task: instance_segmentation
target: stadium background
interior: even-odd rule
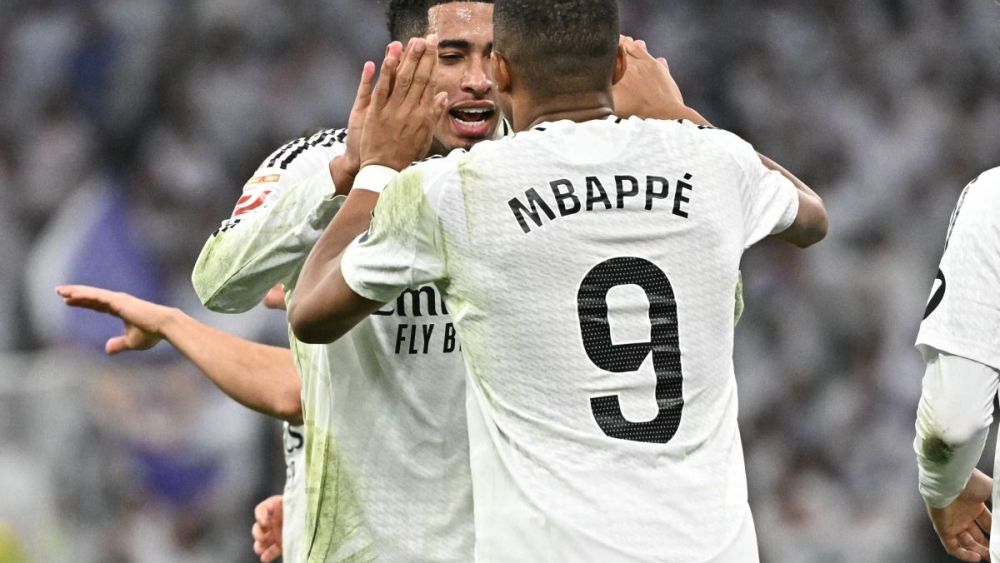
[[[280,315],[260,310],[242,319],[208,314],[199,305],[187,281],[197,251],[234,203],[244,180],[270,150],[306,128],[344,124],[362,59],[379,57],[385,44],[382,4],[367,0],[306,1],[250,0],[0,0],[0,469],[0,562],[253,562],[249,537],[252,503],[281,489],[282,473],[277,425],[230,402],[168,349],[107,360],[100,352],[103,339],[120,329],[116,321],[64,308],[51,289],[59,282],[82,282],[114,287],[181,307],[199,318],[244,336],[280,344],[285,334]],[[744,264],[748,310],[737,332],[736,360],[751,499],[765,562],[945,561],[916,495],[912,435],[922,365],[912,345],[954,203],[961,188],[980,171],[1000,164],[1000,9],[992,0],[845,0],[833,3],[780,0],[622,0],[625,30],[668,58],[688,101],[715,123],[742,135],[811,184],[825,199],[833,226],[827,241],[805,253],[771,243],[751,251]]]

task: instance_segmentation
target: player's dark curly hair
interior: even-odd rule
[[[428,23],[428,11],[435,6],[455,2],[471,2],[492,4],[494,0],[390,0],[387,13],[388,27],[391,39],[395,41],[407,42],[410,38],[423,36],[427,33]]]
[[[494,10],[494,49],[505,56],[531,89],[539,93],[556,94],[600,89],[608,86],[612,77],[619,40],[619,12],[616,0],[496,0]]]

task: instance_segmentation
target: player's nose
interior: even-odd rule
[[[486,95],[493,89],[493,81],[488,66],[487,61],[475,61],[470,64],[463,77],[462,89],[477,95]]]

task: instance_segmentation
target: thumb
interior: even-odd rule
[[[106,343],[105,350],[108,355],[116,355],[128,349],[126,340],[124,336],[110,338]]]
[[[432,108],[431,117],[434,124],[446,113],[449,102],[449,97],[447,92],[440,92],[435,95]]]

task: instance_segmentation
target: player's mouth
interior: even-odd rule
[[[450,109],[449,116],[453,127],[460,137],[465,138],[482,139],[492,136],[498,114],[495,105],[491,102],[484,102],[480,101],[455,106]]]

